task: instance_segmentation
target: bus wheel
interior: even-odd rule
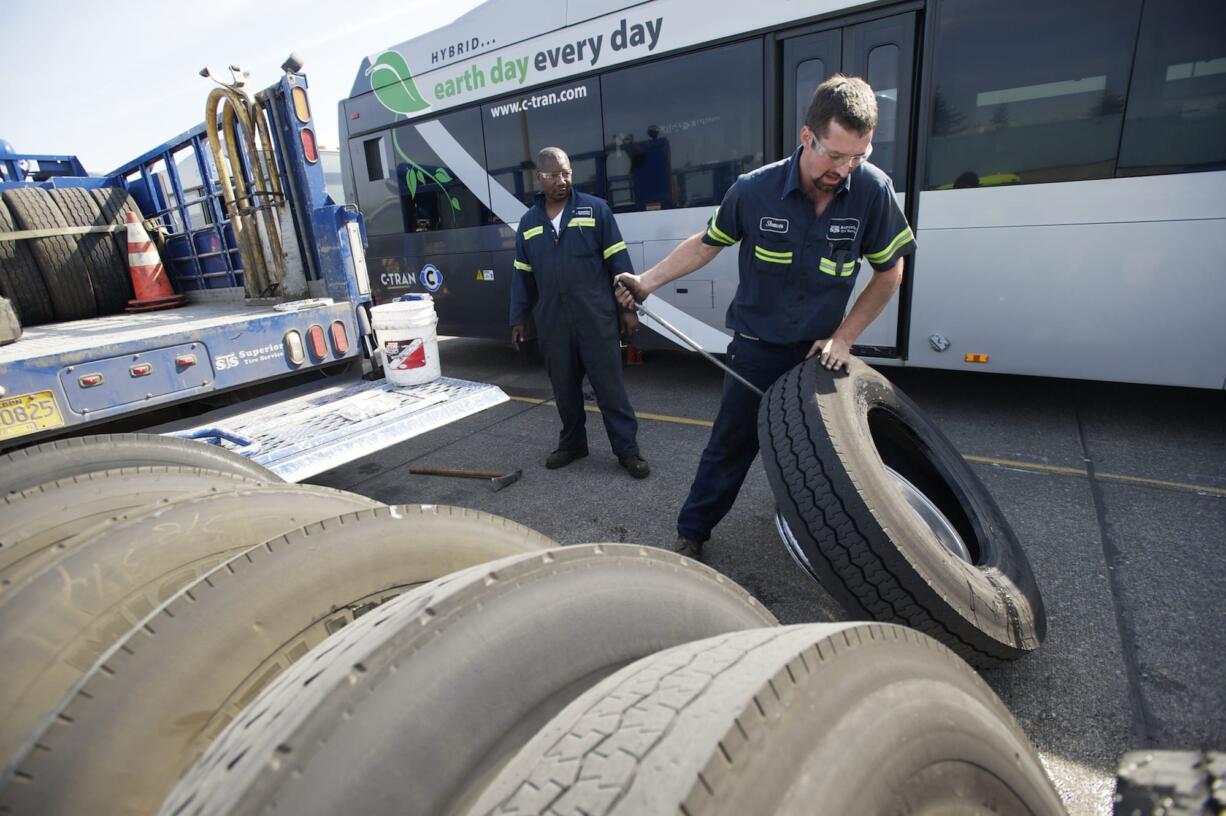
[[[576,699],[537,734],[494,779],[470,813],[482,815],[580,813],[592,816],[678,814],[753,814],[1010,813],[1057,814],[1065,810],[1024,734],[992,690],[962,661],[930,637],[901,626],[870,623],[814,624],[735,632],[671,648],[631,664]]]
[[[446,577],[404,595],[315,648],[247,708],[214,743],[163,806],[164,812],[257,812],[275,805],[278,812],[463,814],[488,781],[546,723],[571,700],[626,664],[666,647],[725,632],[771,626],[776,619],[746,592],[709,568],[658,549],[619,544],[587,544],[507,558]]]
[[[766,393],[759,412],[759,438],[766,471],[778,505],[782,537],[796,558],[854,616],[907,625],[937,638],[973,665],[987,667],[1025,655],[1039,646],[1046,631],[1045,611],[1030,566],[1008,522],[984,486],[951,443],[911,400],[872,368],[853,357],[847,373],[826,371],[814,357],[785,374]]]

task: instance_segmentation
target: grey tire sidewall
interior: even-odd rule
[[[224,448],[197,441],[151,434],[128,433],[84,436],[46,442],[0,455],[0,494],[16,492],[48,482],[96,471],[128,467],[164,465],[180,465],[229,472],[263,482],[285,481],[268,469],[245,457]]]

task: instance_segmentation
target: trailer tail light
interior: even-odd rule
[[[192,354],[183,354],[177,356],[175,359],[175,364],[177,368],[182,369],[196,365],[197,361],[196,355]]]
[[[310,121],[310,114],[309,105],[305,89],[299,86],[297,86],[292,89],[291,93],[294,111],[299,122],[305,124]]]
[[[142,364],[137,364],[130,366],[129,370],[132,377],[141,377],[149,375],[152,371],[152,365],[147,363]]]
[[[989,363],[989,355],[985,354],[965,354],[964,361],[968,363]]]
[[[304,156],[309,163],[313,164],[318,161],[318,154],[316,142],[314,134],[312,130],[308,128],[304,128],[301,132],[301,142]]]
[[[88,388],[95,387],[102,384],[104,381],[104,376],[100,373],[93,373],[79,376],[78,381],[80,388]]]
[[[308,346],[312,357],[317,360],[323,360],[327,355],[327,346],[325,334],[322,326],[318,324],[314,324],[309,327],[307,334]]]
[[[296,365],[301,365],[305,360],[305,351],[301,334],[296,330],[289,330],[284,337],[284,342],[286,353],[291,364]]]
[[[330,325],[330,331],[333,348],[337,356],[342,356],[348,353],[349,349],[349,341],[347,335],[346,328],[343,321],[335,320]]]

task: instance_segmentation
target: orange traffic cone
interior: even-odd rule
[[[175,293],[171,287],[162,262],[155,246],[135,213],[129,211],[126,216],[129,267],[136,298],[127,302],[126,312],[148,311],[172,308],[185,304],[185,295]]]

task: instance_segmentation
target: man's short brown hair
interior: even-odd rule
[[[876,129],[878,117],[877,101],[872,88],[861,78],[836,74],[816,87],[805,118],[805,124],[815,135],[824,136],[831,120],[837,119],[841,126],[863,136]]]

